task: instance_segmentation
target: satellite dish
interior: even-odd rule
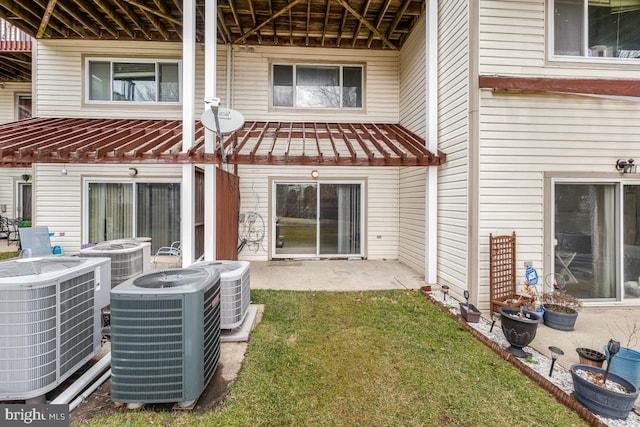
[[[204,127],[209,130],[220,134],[224,134],[232,132],[241,128],[245,122],[244,117],[239,111],[220,107],[218,110],[218,115],[219,131],[216,122],[216,118],[211,108],[205,110],[201,116],[201,121]]]

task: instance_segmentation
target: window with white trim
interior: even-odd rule
[[[18,94],[16,98],[16,116],[17,120],[27,119],[32,117],[32,95],[22,95]]]
[[[363,67],[359,65],[324,65],[272,64],[272,106],[277,107],[312,108],[349,109],[362,108],[363,80]]]
[[[555,56],[582,57],[594,57],[636,59],[640,59],[640,0],[550,0],[553,26],[553,51]]]
[[[109,102],[150,103],[179,103],[181,99],[180,94],[180,81],[181,65],[180,61],[162,60],[125,60],[87,59],[87,101]]]

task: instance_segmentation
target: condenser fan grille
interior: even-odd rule
[[[129,250],[135,248],[139,246],[139,244],[132,242],[102,242],[104,243],[99,243],[92,247],[91,250],[98,251],[114,251]]]
[[[197,285],[207,279],[208,275],[207,271],[192,269],[177,269],[173,270],[162,270],[144,275],[134,280],[133,285],[138,287],[155,289],[166,288],[172,288]]]

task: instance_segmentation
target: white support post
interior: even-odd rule
[[[427,93],[426,121],[427,125],[427,148],[436,155],[438,151],[438,0],[428,0],[427,11],[426,36],[426,47]],[[426,188],[426,211],[425,278],[426,283],[435,284],[437,281],[437,274],[438,220],[437,216],[438,212],[438,169],[435,165],[427,169]]]
[[[204,164],[204,260],[209,261],[216,259],[216,253],[217,249],[216,244],[217,235],[216,224],[217,220],[216,187],[216,165],[212,164]],[[216,15],[217,7],[217,0],[206,0],[205,5],[205,100],[215,99],[217,78],[216,79],[217,49],[216,43],[217,33],[217,19]],[[213,153],[215,149],[217,137],[212,131],[205,129],[205,153]],[[210,108],[209,103],[205,102],[204,108]]]
[[[195,116],[194,112],[195,98],[195,32],[196,24],[195,19],[196,15],[195,0],[183,0],[183,68],[182,91],[182,106],[183,110],[182,121],[183,132],[182,149],[184,153],[193,146],[195,134]],[[191,164],[184,164],[182,169],[181,208],[181,221],[182,261],[184,267],[191,265],[194,261],[195,243],[195,166]]]

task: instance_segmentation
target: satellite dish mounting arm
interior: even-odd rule
[[[204,102],[208,104],[213,114],[215,123],[216,130],[212,131],[216,134],[216,147],[219,147],[221,154],[223,163],[227,163],[227,156],[223,144],[223,135],[220,130],[221,129],[218,116],[220,103],[220,98],[213,98],[205,97]]]

